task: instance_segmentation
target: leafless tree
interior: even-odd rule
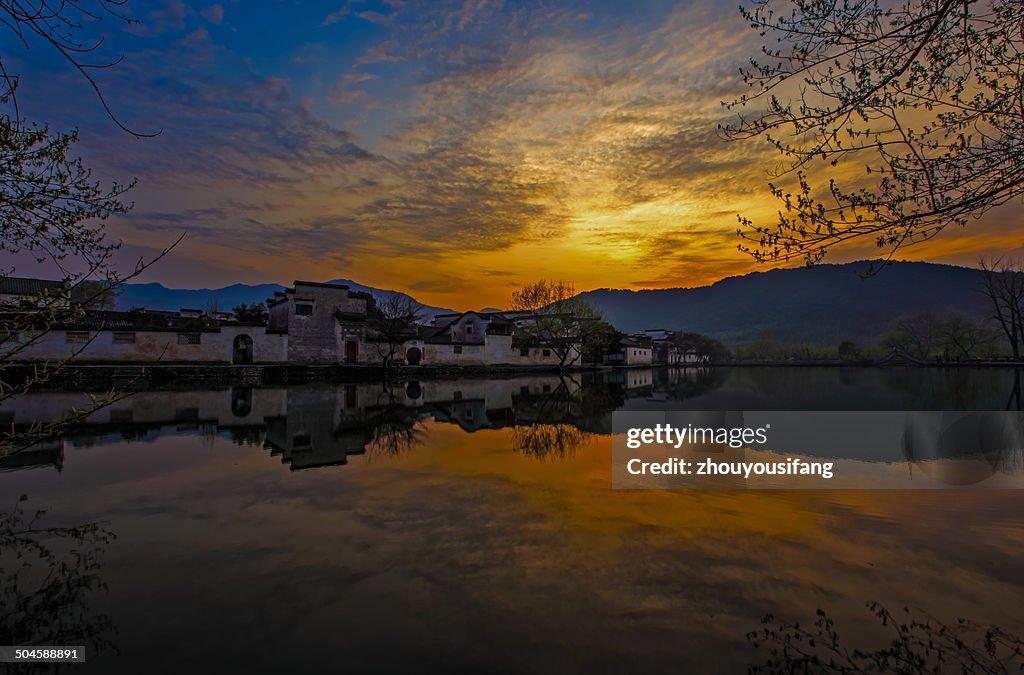
[[[0,48],[0,86],[6,86],[11,98],[4,103],[12,105],[15,121],[21,119],[14,94],[19,76],[7,71],[3,56],[16,45],[26,49],[41,45],[59,54],[69,67],[83,77],[95,93],[106,114],[121,129],[137,137],[153,137],[161,132],[143,133],[131,129],[122,122],[110,107],[94,74],[113,67],[122,61],[123,54],[105,57],[99,53],[105,42],[103,21],[108,20],[124,25],[139,23],[122,12],[128,0],[0,0],[0,25],[6,28],[13,39],[6,48]]]
[[[992,317],[1001,329],[1009,344],[1014,360],[1020,360],[1022,343],[1024,339],[1024,270],[1018,261],[999,259],[991,262],[982,259],[981,264],[983,271],[983,292],[989,301]]]
[[[977,355],[979,351],[991,347],[998,337],[990,325],[986,322],[977,321],[960,314],[954,314],[943,320],[940,338],[947,356],[951,357],[969,359]]]
[[[416,335],[416,327],[423,318],[423,307],[407,295],[393,294],[388,296],[370,312],[368,324],[370,340],[374,342],[385,369],[391,366],[394,358],[405,342]]]
[[[933,356],[940,341],[943,328],[943,321],[932,312],[923,312],[900,318],[894,322],[892,329],[883,339],[883,345],[892,349],[900,349],[920,359],[926,359]]]

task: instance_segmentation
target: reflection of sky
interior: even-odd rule
[[[141,141],[121,133],[108,121],[86,85],[40,46],[4,52],[9,69],[24,75],[20,98],[26,113],[60,128],[81,127],[83,150],[105,179],[140,177],[135,210],[113,228],[128,244],[125,259],[160,248],[186,229],[188,240],[147,277],[186,287],[230,283],[345,278],[406,290],[433,304],[460,307],[506,304],[509,290],[526,279],[571,273],[579,288],[696,285],[753,268],[735,249],[736,212],[764,219],[776,211],[766,192],[766,171],[776,160],[759,145],[725,145],[714,130],[726,117],[719,103],[738,91],[737,70],[756,45],[732,2],[494,2],[490,0],[213,3],[155,0],[129,3],[129,12],[142,23],[123,29],[107,18],[109,55],[125,52],[126,62],[97,76],[118,116],[142,133],[163,129],[159,138]],[[1003,210],[988,222],[906,253],[910,257],[974,264],[980,253],[1018,249],[1019,212]],[[847,259],[874,254],[869,242],[836,258]]]
[[[429,427],[425,444],[397,458],[351,458],[347,467],[290,473],[263,449],[189,437],[70,451],[62,474],[36,470],[0,475],[0,494],[26,493],[64,522],[107,518],[119,538],[105,556],[103,573],[111,591],[99,601],[117,622],[124,664],[152,664],[154,652],[167,655],[156,671],[175,672],[201,661],[206,667],[250,665],[271,672],[288,658],[298,671],[315,665],[390,668],[443,664],[451,671],[563,672],[567,670],[692,672],[695,668],[739,671],[753,655],[741,637],[768,611],[785,618],[810,619],[818,606],[836,614],[843,639],[857,639],[870,623],[862,603],[874,598],[896,608],[911,604],[946,619],[964,615],[1022,632],[1018,609],[1024,596],[1016,571],[1024,548],[1018,493],[610,491],[610,440],[596,436],[565,462],[539,462],[511,451],[507,430],[464,433],[452,424]],[[110,663],[96,659],[91,672],[110,672]]]

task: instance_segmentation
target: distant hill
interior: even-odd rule
[[[940,315],[956,312],[980,319],[988,315],[987,299],[979,292],[982,272],[972,268],[917,262],[897,262],[868,278],[861,278],[868,265],[867,261],[838,265],[824,264],[809,268],[779,269],[727,278],[706,287],[634,291],[603,289],[586,292],[580,295],[595,304],[620,331],[636,332],[651,328],[679,329],[711,335],[735,346],[769,335],[781,341],[831,345],[847,339],[866,345],[874,343],[898,317],[929,310]],[[118,302],[119,309],[138,307],[171,310],[184,308],[229,310],[242,303],[260,303],[284,287],[278,284],[234,285],[213,289],[172,289],[157,283],[128,284]],[[344,278],[328,282],[348,285],[351,289],[370,293],[379,300],[401,292],[374,288]],[[452,309],[424,306],[428,318]]]
[[[260,304],[273,295],[275,291],[283,291],[285,287],[278,284],[260,284],[254,285],[238,284],[212,289],[182,289],[168,288],[159,283],[146,283],[142,284],[125,284],[123,292],[116,301],[118,309],[126,310],[137,307],[145,307],[150,309],[175,311],[184,308],[228,311],[241,304]],[[347,285],[353,290],[368,292],[380,301],[393,295],[411,297],[401,292],[370,287],[349,280],[340,279],[326,282]],[[451,313],[450,309],[423,305],[424,311],[428,319],[439,313]]]
[[[769,335],[781,341],[831,345],[847,339],[863,344],[873,344],[898,317],[928,310],[940,315],[956,312],[980,319],[988,315],[987,299],[980,293],[982,271],[958,266],[913,262],[896,262],[869,278],[861,278],[868,265],[867,261],[840,265],[824,264],[808,268],[779,269],[727,278],[707,287],[635,291],[602,289],[580,294],[599,308],[620,331],[635,332],[653,328],[680,329],[714,336],[733,346]]]

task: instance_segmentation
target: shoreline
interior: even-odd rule
[[[235,385],[281,385],[323,382],[357,382],[391,380],[402,381],[477,378],[501,379],[544,374],[558,374],[560,369],[547,366],[394,366],[387,371],[380,365],[352,364],[254,364],[238,365],[222,363],[77,363],[64,366],[57,373],[37,386],[41,388],[65,387],[69,385],[105,386],[190,384],[195,383]],[[795,368],[961,369],[1024,368],[1024,363],[1007,361],[943,362],[911,362],[845,361],[831,360],[752,361],[734,360],[671,365],[662,364],[622,366],[592,365],[570,367],[561,372],[569,374],[626,372],[640,370],[731,368]],[[20,362],[9,364],[5,369],[6,380],[20,383],[33,375],[34,371],[46,363]]]

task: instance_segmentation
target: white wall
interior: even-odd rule
[[[178,332],[154,331],[88,331],[92,341],[87,345],[67,342],[67,330],[51,330],[16,356],[19,361],[51,361],[66,357],[85,346],[84,351],[75,358],[76,362],[157,362],[193,362],[232,363],[234,337],[241,334],[249,335],[253,341],[253,363],[283,362],[287,360],[288,335],[267,333],[264,326],[221,326],[220,332],[201,332],[200,344],[179,344]],[[134,332],[135,343],[114,343],[114,333]],[[22,341],[27,341],[27,337],[21,336]]]

